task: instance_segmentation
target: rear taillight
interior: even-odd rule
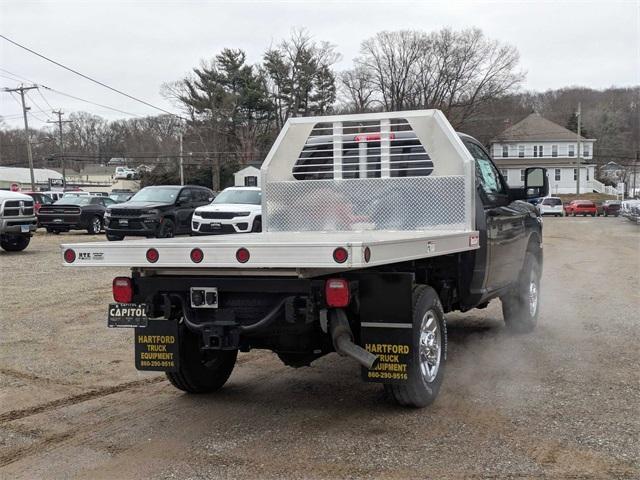
[[[132,282],[129,277],[116,277],[113,281],[112,287],[114,300],[119,303],[129,303],[132,301],[133,293]]]
[[[190,255],[192,262],[197,263],[201,263],[204,258],[204,254],[202,250],[198,248],[195,248],[191,250]]]
[[[363,134],[357,135],[354,137],[355,142],[359,142],[380,141],[381,139],[381,133],[371,133],[367,134]],[[390,132],[388,138],[391,139],[395,139],[395,134]]]
[[[339,278],[334,278],[326,281],[325,288],[325,298],[327,306],[334,308],[342,308],[348,306],[350,299],[349,285],[347,280]]]
[[[76,258],[76,254],[74,250],[70,249],[66,249],[63,254],[63,255],[65,262],[69,263],[73,263],[74,262]]]

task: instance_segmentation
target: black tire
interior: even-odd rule
[[[237,356],[237,350],[213,350],[205,351],[201,350],[202,344],[201,336],[190,332],[184,325],[180,325],[180,349],[179,370],[175,372],[166,372],[167,377],[174,387],[188,393],[209,393],[218,390],[226,383],[234,368]]]
[[[413,325],[412,364],[408,372],[408,380],[403,383],[384,385],[385,393],[396,403],[403,406],[421,408],[431,404],[437,396],[443,380],[447,346],[446,323],[441,303],[437,294],[433,288],[425,285],[415,285],[413,292]],[[440,347],[437,353],[439,363],[432,373],[434,377],[430,379],[423,373],[421,360],[425,358],[421,356],[420,346],[423,321],[430,319],[436,322],[437,331],[439,335]]]
[[[88,234],[90,234],[94,235],[99,234],[102,229],[102,222],[100,218],[101,217],[95,216],[90,219],[87,230]]]
[[[54,233],[54,230],[52,228],[48,227],[46,227],[47,234],[48,233]]]
[[[4,250],[10,252],[16,252],[24,250],[28,246],[30,242],[30,236],[26,235],[10,235],[12,236],[7,236],[0,241],[0,247]]]
[[[525,261],[516,286],[510,293],[501,297],[503,314],[504,320],[507,328],[516,333],[528,333],[534,330],[537,324],[539,314],[540,294],[540,279],[541,273],[539,264],[535,256],[531,252],[526,252]],[[532,282],[535,287],[532,287]]]
[[[173,238],[175,235],[175,225],[172,220],[168,218],[163,218],[158,228],[156,238]]]
[[[110,241],[119,241],[123,240],[124,237],[120,235],[111,234],[107,233],[106,236],[107,240]]]
[[[251,232],[262,232],[262,225],[261,218],[255,218],[253,222]]]
[[[605,210],[604,215],[606,217],[608,217],[608,214]]]

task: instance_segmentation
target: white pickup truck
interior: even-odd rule
[[[61,245],[64,265],[82,267],[131,266],[132,276],[113,279],[114,303],[108,307],[108,324],[113,327],[133,327],[137,369],[165,371],[173,386],[190,393],[210,392],[221,388],[232,372],[238,353],[260,348],[274,351],[285,364],[300,368],[333,351],[362,365],[363,380],[383,383],[389,397],[401,405],[423,407],[435,399],[443,379],[446,356],[445,312],[485,307],[491,299],[501,297],[506,325],[519,333],[531,331],[536,325],[542,264],[542,225],[535,208],[523,200],[547,195],[548,185],[544,168],[527,169],[524,187],[510,189],[482,146],[472,138],[455,132],[439,110],[403,112],[289,119],[262,165],[262,233]]]
[[[0,191],[0,247],[6,251],[22,251],[29,245],[32,234],[37,228],[37,220],[34,208],[34,201],[32,197],[18,192],[4,191]]]

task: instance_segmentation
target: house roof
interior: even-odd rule
[[[577,137],[576,133],[546,119],[537,113],[532,113],[519,122],[506,129],[492,140],[492,143],[500,142],[531,141],[575,141]],[[588,139],[581,137],[582,140],[594,140]]]

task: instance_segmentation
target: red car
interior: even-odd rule
[[[572,216],[581,215],[585,216],[590,215],[593,217],[595,217],[597,213],[597,208],[594,202],[586,200],[574,200],[564,206],[565,214],[567,216]]]
[[[39,192],[20,192],[32,197],[34,201],[34,209],[36,214],[38,213],[42,205],[48,205],[53,203],[53,200],[47,195],[43,193]]]

